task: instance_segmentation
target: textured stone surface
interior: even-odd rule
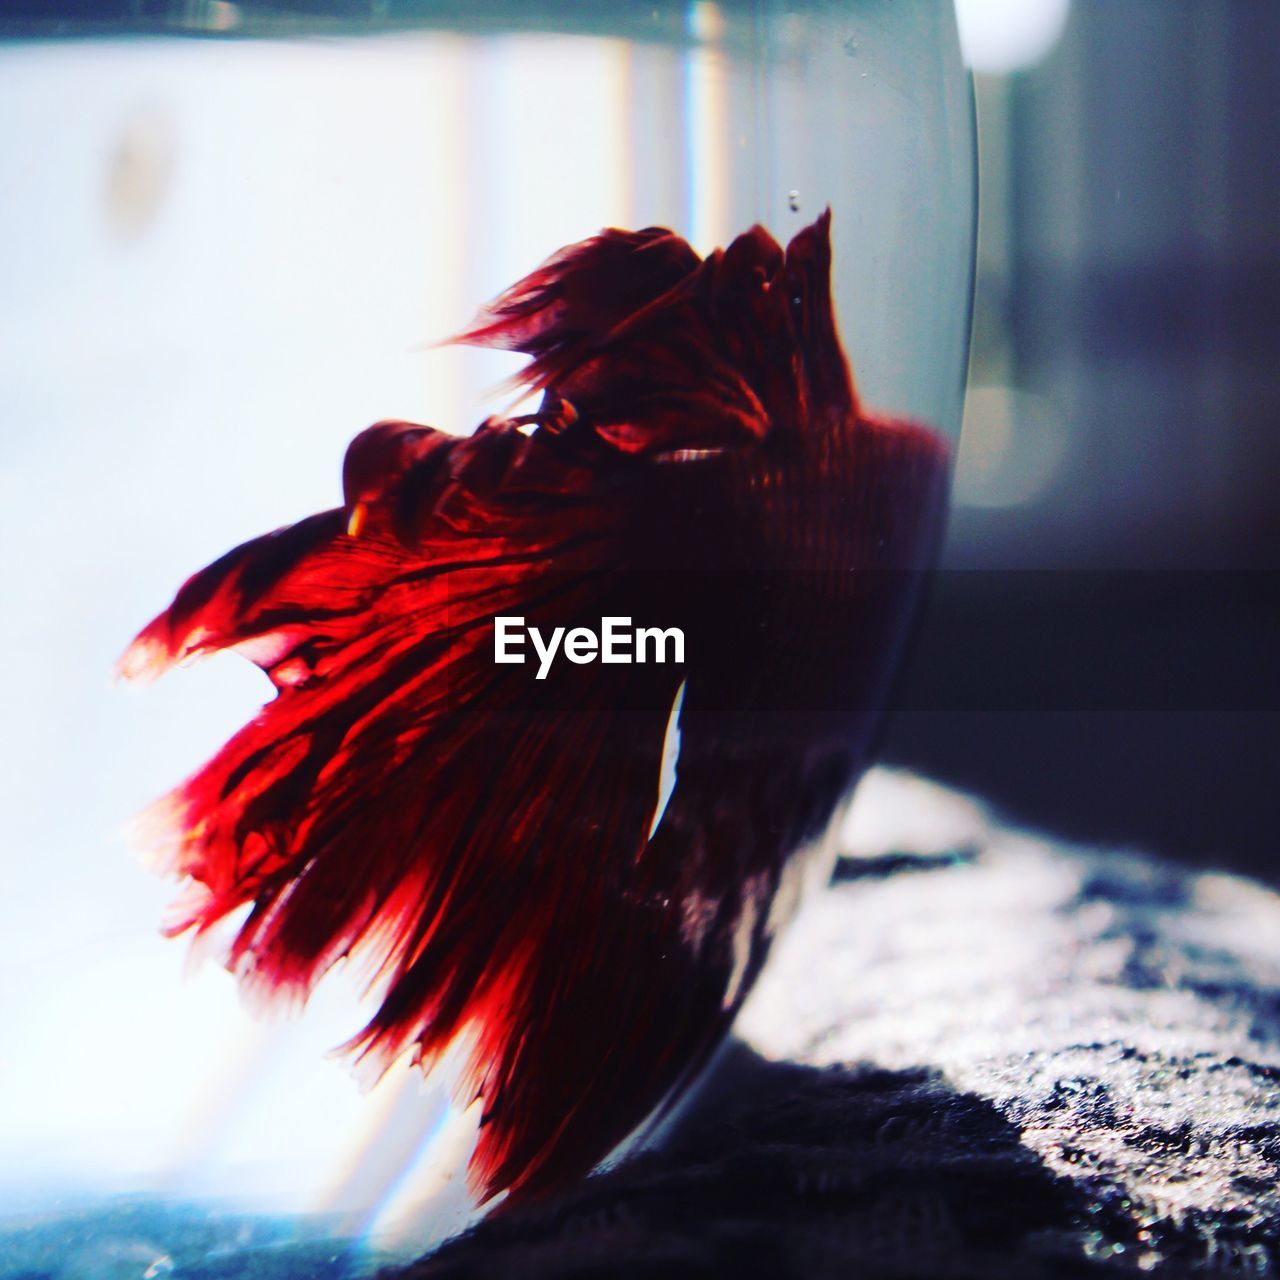
[[[1000,1276],[1146,1274],[1270,1275],[1280,1271],[1280,899],[1258,884],[1224,876],[1198,875],[1131,853],[1071,849],[990,823],[976,805],[915,780],[881,772],[869,777],[847,830],[847,851],[832,887],[812,900],[779,947],[726,1052],[658,1151],[643,1152],[549,1204],[497,1216],[410,1271],[413,1276],[773,1275]]]

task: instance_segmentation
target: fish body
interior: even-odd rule
[[[871,415],[859,404],[837,335],[829,290],[829,215],[781,248],[758,226],[704,261],[668,230],[610,231],[561,252],[490,305],[459,340],[527,352],[523,384],[544,394],[538,414],[487,422],[466,438],[403,422],[379,423],[354,440],[344,465],[344,505],[240,546],[190,579],[121,659],[125,675],[152,674],[192,654],[235,648],[264,668],[279,692],[210,762],[156,807],[145,827],[153,853],[188,886],[170,928],[199,934],[248,904],[228,959],[245,986],[270,998],[304,998],[331,967],[347,958],[364,965],[381,1004],[348,1047],[377,1073],[406,1053],[425,1065],[463,1036],[470,1064],[464,1087],[484,1105],[471,1179],[481,1197],[540,1195],[584,1174],[692,1077],[731,1025],[795,896],[791,886],[862,770],[945,503],[947,447],[928,427]],[[619,617],[684,635],[684,662],[556,663],[545,671],[495,662],[495,619],[514,616],[549,633]]]

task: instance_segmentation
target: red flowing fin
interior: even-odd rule
[[[671,666],[575,667],[540,683],[533,666],[505,667],[494,662],[494,615],[518,615],[547,632],[628,611],[617,576],[636,555],[636,506],[554,440],[494,424],[464,439],[402,424],[381,424],[354,441],[345,473],[351,505],[247,543],[189,581],[167,611],[146,628],[121,665],[131,673],[145,657],[235,648],[256,658],[280,691],[212,761],[158,805],[147,833],[153,854],[190,884],[170,932],[204,931],[245,904],[252,908],[231,946],[230,963],[250,992],[299,1002],[336,961],[351,955],[383,993],[379,1012],[353,1046],[379,1071],[405,1051],[429,1061],[465,1030],[474,1044],[472,1082],[487,1109],[473,1173],[484,1195],[530,1179],[573,1127],[571,1107],[548,1129],[548,1112],[524,1105],[530,1091],[552,1095],[562,1074],[555,1049],[529,1056],[564,1017],[555,993],[607,942],[601,933],[626,902],[621,882],[645,845],[657,800],[663,737],[680,669]],[[598,1134],[582,1132],[573,1147],[582,1173],[599,1157]],[[365,508],[358,534],[348,531],[356,508]]]
[[[483,779],[468,820],[448,823],[442,863],[447,877],[436,895],[437,913],[414,904],[401,926],[413,941],[396,955],[385,1001],[351,1047],[379,1071],[407,1049],[428,1062],[465,1026],[473,1044],[471,1089],[484,1100],[479,1144],[472,1163],[472,1183],[485,1199],[502,1188],[518,1198],[584,1174],[649,1112],[663,1091],[649,1056],[632,1057],[638,1017],[650,1027],[666,1022],[663,994],[650,984],[659,939],[647,918],[639,929],[631,885],[655,808],[666,708],[654,714],[616,711],[617,685],[595,668],[575,685],[575,707],[533,720],[501,715],[451,745],[450,778],[416,802],[426,807],[469,774]],[[667,697],[670,675],[655,666],[643,679]]]
[[[171,605],[139,634],[117,664],[118,675],[131,680],[154,678],[173,665],[194,656],[233,649],[260,665],[278,686],[297,683],[304,673],[301,663],[339,645],[366,623],[369,610],[401,569],[408,545],[416,544],[442,504],[449,502],[474,524],[470,535],[484,540],[492,531],[490,518],[474,504],[501,485],[506,467],[525,440],[517,431],[496,423],[465,439],[415,424],[390,420],[368,428],[349,445],[343,471],[346,506],[313,516],[243,544],[188,579]],[[555,551],[555,537],[547,526],[545,552]],[[443,545],[455,536],[448,528],[435,539]],[[377,509],[376,531],[366,526]]]
[[[829,284],[830,259],[829,212],[796,236],[785,252],[763,228],[756,226],[704,261],[681,239],[658,228],[636,233],[608,232],[561,252],[493,303],[456,341],[510,347],[534,356],[516,382],[534,390],[550,390],[612,447],[627,453],[651,455],[680,450],[716,450],[742,446],[775,433],[792,436],[812,429],[819,417],[829,424],[857,411],[849,368],[838,339]]]
[[[176,663],[197,655],[236,647],[254,634],[254,624],[248,622],[269,587],[303,562],[313,574],[317,556],[323,557],[344,525],[341,511],[327,511],[243,544],[191,577],[180,590],[172,604],[136,637],[117,664],[117,675],[129,680],[152,680]],[[280,652],[288,650],[291,637],[286,627],[272,629],[270,642],[251,656],[270,673]]]
[[[806,401],[813,411],[828,418],[823,425],[860,412],[851,371],[840,339],[831,288],[832,252],[830,238],[831,211],[828,207],[814,223],[801,230],[788,244],[783,283],[792,314],[792,343],[800,358]]]
[[[471,325],[453,340],[459,343],[524,352],[535,358],[529,377],[551,377],[557,366],[574,362],[624,318],[647,305],[694,272],[701,259],[686,242],[665,228],[652,227],[633,232],[610,228],[585,241],[564,248],[481,310]]]

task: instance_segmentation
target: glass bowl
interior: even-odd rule
[[[341,1046],[376,1008],[353,972],[320,983],[299,1017],[244,1001],[211,936],[192,950],[158,932],[175,887],[139,864],[119,835],[132,815],[200,766],[273,695],[261,671],[231,654],[180,670],[138,697],[108,681],[119,651],[192,571],[243,541],[341,502],[340,464],[349,439],[374,420],[407,419],[465,435],[489,416],[538,412],[495,387],[527,363],[519,352],[439,344],[555,251],[609,228],[667,227],[704,257],[759,224],[782,246],[830,211],[831,285],[840,332],[865,414],[920,422],[938,443],[929,490],[901,519],[902,554],[877,562],[887,579],[916,581],[935,551],[964,394],[975,224],[974,111],[950,3],[832,3],[272,5],[215,1],[148,5],[102,21],[54,5],[0,20],[3,168],[19,179],[3,209],[5,504],[13,535],[5,556],[5,818],[3,1117],[0,1123],[0,1257],[38,1270],[41,1258],[116,1258],[123,1274],[162,1275],[194,1251],[255,1251],[317,1237],[418,1250],[468,1221],[473,1199],[462,1172],[478,1116],[451,1101],[448,1064],[428,1081],[402,1057],[370,1092],[360,1089]],[[871,464],[832,480],[811,530],[773,556],[770,582],[812,576],[773,633],[791,671],[814,668],[848,637],[826,627],[828,582],[865,569],[839,538],[828,561],[804,561],[815,539],[868,504]],[[719,756],[745,828],[755,769],[778,785],[822,708],[812,683],[782,681],[750,708],[787,726],[734,757],[733,709],[723,706]],[[892,586],[893,616],[855,656],[858,734],[871,737],[911,613],[915,587]],[[686,607],[761,593],[755,577],[713,576],[671,544],[644,579],[681,580]],[[805,800],[784,852],[814,843],[866,758],[861,738]],[[666,722],[656,831],[670,799],[682,725],[678,700]],[[678,485],[653,508],[677,520],[704,498]],[[724,999],[729,1018],[764,954],[751,952]],[[724,444],[695,434],[690,450],[673,438],[664,461]],[[730,527],[716,506],[697,529]]]

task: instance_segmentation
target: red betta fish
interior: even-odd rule
[[[528,353],[522,384],[544,394],[538,414],[485,422],[468,438],[405,422],[380,422],[353,440],[344,463],[344,504],[239,546],[190,579],[121,659],[126,676],[155,673],[192,655],[235,648],[269,674],[278,696],[159,807],[154,852],[189,885],[171,932],[203,932],[246,905],[228,962],[246,986],[267,994],[304,998],[330,967],[350,956],[371,965],[381,1005],[347,1047],[380,1071],[406,1052],[426,1066],[465,1034],[467,1099],[483,1100],[471,1182],[481,1196],[533,1197],[583,1175],[694,1076],[728,1030],[795,898],[795,881],[859,774],[944,505],[948,450],[932,430],[866,413],[856,395],[832,311],[828,212],[782,248],[758,226],[704,260],[668,229],[609,230],[560,252],[489,306],[459,341]],[[590,661],[586,645],[547,667],[496,661],[497,618],[520,618],[546,636],[614,618],[685,633],[685,661]],[[674,783],[662,806],[664,756],[679,728]]]

